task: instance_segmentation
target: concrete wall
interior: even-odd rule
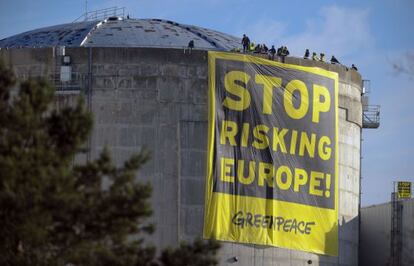
[[[392,265],[390,257],[391,253],[390,249],[391,239],[391,215],[392,211],[391,207],[391,203],[386,203],[382,204],[361,208],[361,237],[360,241],[361,247],[361,261],[360,265],[376,265],[381,266]],[[414,199],[402,201],[402,228],[401,232],[402,236],[402,249],[400,255],[402,266],[407,266],[414,265]]]
[[[75,78],[81,88],[87,89],[91,82],[92,96],[89,103],[95,118],[95,125],[91,141],[91,157],[95,158],[105,146],[109,146],[116,162],[120,165],[132,154],[146,148],[152,152],[152,159],[138,174],[137,179],[151,182],[154,188],[152,200],[154,212],[153,220],[158,228],[150,240],[158,247],[175,245],[181,240],[190,240],[201,235],[203,222],[204,189],[207,133],[207,96],[208,84],[207,53],[203,51],[194,51],[190,54],[184,54],[182,50],[133,48],[66,48],[66,54],[72,55],[72,64]],[[358,251],[358,219],[360,152],[361,102],[361,78],[356,71],[348,71],[343,67],[306,60],[288,57],[285,62],[294,64],[316,66],[338,72],[340,77],[339,144],[339,188],[340,252],[339,257],[318,256],[314,254],[278,248],[228,243],[224,243],[220,253],[221,265],[307,265],[307,260],[312,260],[312,265],[357,265]],[[17,50],[0,50],[0,56],[8,63],[13,63],[15,71],[21,78],[36,75],[47,76],[54,72],[56,63],[51,49],[19,49]],[[236,256],[240,259],[236,264],[230,259]],[[71,97],[66,95],[59,98],[67,99]]]

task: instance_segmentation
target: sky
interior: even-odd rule
[[[393,181],[414,181],[414,13],[414,0],[366,0],[328,1],[318,0],[306,1],[290,0],[286,1],[266,0],[259,1],[233,0],[119,0],[87,0],[88,10],[94,10],[115,6],[126,8],[126,12],[133,18],[159,18],[213,29],[240,37],[245,32],[252,41],[276,46],[287,45],[292,55],[301,56],[306,48],[318,52],[324,52],[327,59],[333,54],[343,63],[347,65],[355,64],[364,79],[370,80],[371,86],[370,104],[381,104],[381,124],[379,129],[363,129],[362,164],[362,206],[372,205],[389,201],[393,186]],[[44,0],[0,0],[0,39],[22,32],[42,27],[71,22],[80,16],[85,10],[85,1],[75,0],[48,1]]]

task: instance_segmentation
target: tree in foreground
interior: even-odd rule
[[[133,156],[120,168],[113,165],[108,151],[102,152],[98,159],[80,165],[74,164],[75,156],[83,152],[82,148],[92,130],[92,116],[86,110],[81,100],[73,107],[68,106],[58,110],[51,108],[54,98],[54,89],[43,80],[30,80],[22,82],[16,92],[12,89],[17,84],[13,72],[0,63],[0,265],[152,265],[156,266],[169,265],[217,265],[215,255],[219,247],[216,242],[198,240],[192,245],[183,243],[179,248],[163,250],[157,258],[155,248],[145,245],[143,235],[153,232],[153,226],[146,221],[152,213],[149,203],[151,192],[150,185],[136,181],[135,173],[149,158],[148,154],[142,153]]]

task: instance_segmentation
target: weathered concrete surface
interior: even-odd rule
[[[391,254],[391,219],[392,210],[390,202],[382,204],[376,205],[361,208],[361,260],[360,265],[376,265],[381,266],[392,265]],[[401,266],[407,266],[414,265],[414,199],[401,201],[402,209],[402,214],[401,229],[400,233],[402,237],[402,247],[400,251]]]
[[[152,160],[144,166],[137,176],[139,180],[151,182],[154,187],[152,201],[154,212],[153,220],[158,228],[150,240],[158,247],[176,245],[181,240],[189,240],[201,235],[203,222],[205,169],[207,132],[207,98],[208,84],[207,51],[194,51],[190,54],[184,54],[183,50],[165,49],[111,48],[67,48],[65,53],[71,55],[75,77],[84,91],[88,89],[90,79],[92,92],[90,106],[95,118],[95,126],[91,140],[90,157],[95,158],[105,146],[109,147],[117,164],[121,164],[132,154],[145,148],[152,153]],[[338,72],[340,80],[339,89],[339,150],[339,187],[340,253],[339,257],[320,256],[309,253],[277,248],[225,243],[220,253],[221,265],[234,265],[230,259],[237,256],[239,260],[237,265],[307,265],[307,260],[312,260],[312,265],[356,265],[358,256],[358,213],[359,191],[361,104],[360,100],[361,88],[361,78],[356,71],[348,71],[343,67],[306,60],[287,57],[286,63],[320,67]],[[27,77],[31,73],[37,73],[41,76],[49,76],[54,72],[55,59],[51,49],[13,49],[6,51],[0,49],[0,57],[13,64],[16,72],[21,77]]]

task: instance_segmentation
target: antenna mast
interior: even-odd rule
[[[88,2],[89,1],[85,0],[85,22],[87,20],[88,6]]]

